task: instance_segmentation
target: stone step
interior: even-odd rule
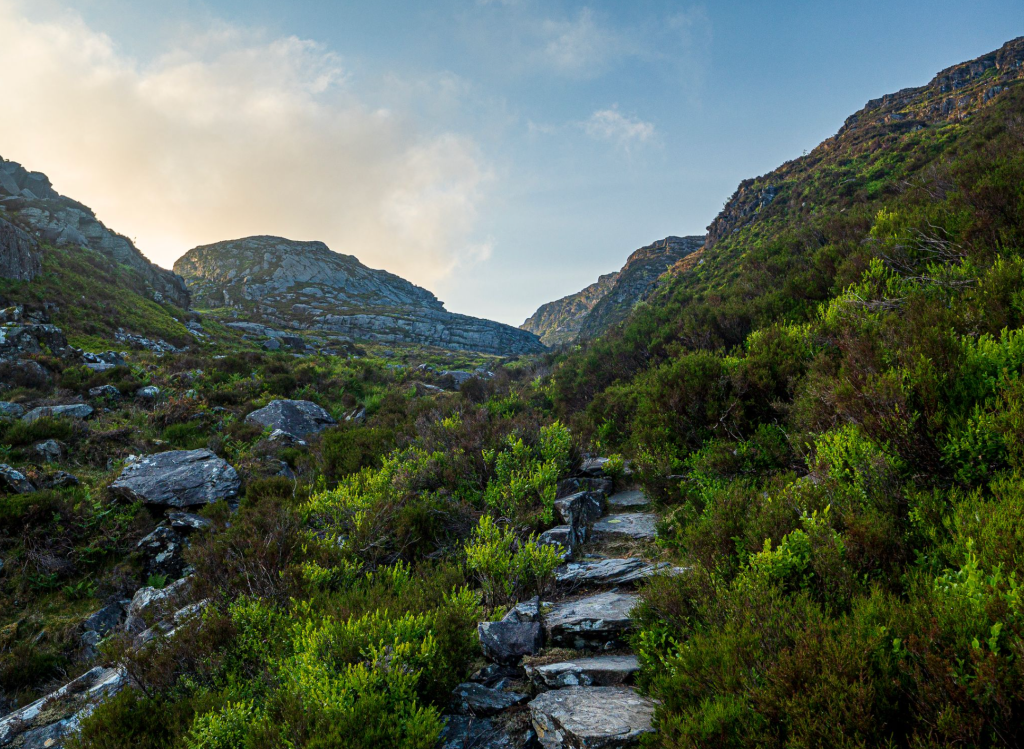
[[[598,493],[583,491],[555,500],[554,507],[562,521],[569,526],[577,526],[582,527],[592,524],[602,517],[604,510],[605,497]]]
[[[481,717],[490,717],[528,701],[527,695],[498,688],[492,688],[477,683],[467,682],[457,686],[453,692],[452,699],[453,711],[460,714]]]
[[[610,686],[623,684],[632,680],[633,676],[639,669],[638,659],[636,655],[603,655],[535,666],[526,665],[525,669],[528,676],[539,688],[558,689],[573,686]]]
[[[653,540],[656,536],[656,525],[659,519],[658,515],[651,513],[624,513],[605,516],[593,525],[593,535],[598,538],[629,538],[641,540]]]
[[[557,569],[555,573],[556,584],[567,586],[618,585],[633,583],[670,566],[666,563],[652,564],[638,558],[610,558],[569,563]]]
[[[576,600],[544,605],[543,622],[545,646],[595,650],[608,650],[623,646],[622,638],[632,629],[629,614],[638,601],[638,595],[611,591]]]
[[[617,493],[607,498],[606,502],[608,506],[613,512],[618,511],[637,510],[635,509],[646,507],[650,504],[650,500],[641,490],[631,490]]]
[[[530,702],[531,720],[544,749],[564,749],[584,747],[598,749],[618,749],[635,746],[643,735],[653,732],[652,722],[655,705],[653,701],[638,694],[632,689],[624,686],[590,687],[577,686],[545,692]]]

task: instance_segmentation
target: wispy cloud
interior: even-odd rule
[[[546,19],[540,22],[541,47],[535,53],[535,58],[546,67],[560,73],[575,76],[591,76],[602,72],[608,62],[629,52],[630,43],[628,38],[607,25],[599,22],[589,8],[582,8],[575,17],[567,20]]]
[[[392,96],[385,105],[361,97],[350,83],[342,57],[314,42],[294,37],[268,38],[259,31],[224,25],[179,45],[145,67],[121,54],[111,40],[71,14],[42,22],[28,20],[12,0],[0,0],[0,69],[19,72],[3,78],[4,115],[0,120],[0,154],[48,174],[59,191],[90,204],[110,227],[136,238],[142,250],[165,267],[193,245],[264,232],[327,242],[332,248],[421,283],[432,284],[461,265],[485,258],[488,248],[469,244],[478,208],[490,172],[473,139],[453,132],[429,132]]]
[[[655,124],[640,119],[622,114],[616,107],[605,109],[597,110],[581,125],[587,134],[596,139],[612,142],[626,150],[636,145],[649,142],[654,139],[656,132]]]

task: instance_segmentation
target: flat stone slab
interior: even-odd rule
[[[570,563],[556,570],[555,581],[561,585],[619,585],[633,583],[669,566],[666,562],[656,565],[648,563],[638,558],[613,558],[599,560]]]
[[[545,645],[584,649],[606,650],[621,646],[621,639],[631,628],[630,612],[638,600],[638,595],[611,591],[576,600],[546,605],[543,613]]]
[[[68,405],[47,406],[35,408],[21,416],[21,421],[32,422],[44,417],[83,419],[87,418],[93,414],[94,410],[91,406],[84,404],[66,404]]]
[[[628,683],[639,669],[639,663],[636,655],[604,655],[536,666],[526,666],[526,673],[539,687],[550,689],[560,689],[572,686],[610,686]]]
[[[631,688],[622,686],[592,687],[576,686],[543,693],[530,703],[531,720],[544,749],[618,749],[636,745],[644,734],[653,733],[652,722],[655,706],[653,701],[639,695]]]
[[[464,716],[449,716],[440,736],[436,749],[516,749],[520,744],[514,740],[505,730],[486,719]]]
[[[619,510],[623,509],[645,507],[651,503],[649,499],[641,490],[632,490],[617,493],[611,496],[606,500],[609,507],[614,510]]]
[[[596,536],[611,537],[617,536],[638,539],[654,539],[656,535],[656,527],[659,517],[653,513],[624,513],[606,516],[594,524],[593,531]]]
[[[222,499],[230,499],[236,497],[240,488],[240,479],[234,468],[207,449],[186,451],[171,451],[130,459],[119,477],[109,486],[112,491],[131,500],[158,505],[166,505],[178,508],[215,502]]]
[[[524,694],[492,688],[477,683],[467,682],[457,686],[453,692],[452,699],[452,705],[456,712],[465,715],[473,715],[479,717],[490,717],[528,701],[529,697]]]

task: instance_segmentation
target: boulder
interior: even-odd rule
[[[589,526],[601,518],[604,511],[604,503],[602,495],[585,491],[576,493],[555,501],[555,508],[563,522],[576,529],[582,540],[586,540]]]
[[[316,404],[309,401],[297,400],[274,400],[266,406],[245,416],[247,422],[282,431],[300,438],[317,433],[337,423],[326,411]]]
[[[483,653],[489,659],[501,665],[517,665],[523,656],[536,654],[542,646],[542,628],[540,623],[530,622],[504,621],[500,622],[479,622],[478,632]]]
[[[33,450],[38,458],[46,462],[56,462],[60,460],[64,453],[64,448],[56,439],[49,439],[34,445]]]
[[[479,717],[490,717],[529,700],[528,695],[491,688],[477,683],[468,682],[459,685],[453,690],[452,699],[452,707],[455,712],[466,715],[473,715]]]
[[[83,621],[82,626],[84,631],[95,631],[101,636],[105,636],[116,629],[121,623],[125,616],[125,607],[122,602],[118,601],[107,605],[92,614]]]
[[[607,516],[594,524],[593,531],[595,535],[605,537],[625,537],[644,540],[654,539],[657,535],[656,526],[659,519],[657,515],[652,513],[624,513]]]
[[[22,421],[32,422],[44,417],[82,419],[87,419],[93,414],[94,410],[92,407],[86,404],[67,404],[64,405],[37,407],[28,412],[21,417]]]
[[[636,490],[620,492],[608,497],[607,502],[608,506],[616,510],[646,507],[651,502],[648,498],[642,491]]]
[[[563,585],[620,585],[634,583],[652,574],[659,569],[670,567],[666,562],[656,565],[648,563],[638,558],[614,558],[570,563],[558,569],[555,574],[556,583]]]
[[[549,545],[562,547],[563,552],[563,559],[571,558],[573,551],[573,542],[577,540],[570,525],[554,527],[545,531],[538,536],[537,542],[542,545]]]
[[[16,403],[0,401],[0,418],[5,418],[16,419],[21,417],[25,412],[23,407]]]
[[[611,479],[605,478],[571,477],[558,481],[556,497],[563,497],[583,491],[589,491],[607,496],[611,494],[613,489],[613,483]]]
[[[89,396],[93,398],[105,398],[111,400],[116,400],[121,397],[121,393],[116,386],[114,386],[109,384],[91,388],[88,392]]]
[[[191,577],[184,577],[163,588],[145,587],[138,590],[134,595],[126,610],[125,630],[132,632],[140,632],[147,628],[151,622],[157,621],[170,611],[178,610],[189,591],[191,586]]]
[[[558,690],[545,692],[530,702],[531,720],[544,749],[616,749],[637,745],[644,734],[653,733],[652,722],[655,706],[653,701],[637,694],[633,689],[623,686],[592,687],[573,686]]]
[[[0,489],[8,493],[19,494],[35,491],[35,487],[28,479],[25,475],[7,464],[0,464]]]
[[[137,390],[135,394],[138,399],[146,401],[154,401],[159,398],[161,391],[159,387],[150,385],[151,386],[145,386]]]
[[[580,473],[589,477],[601,478],[605,475],[604,468],[610,459],[603,457],[587,458],[582,463],[580,469]]]
[[[610,686],[623,684],[631,681],[634,675],[640,669],[637,655],[602,655],[537,666],[526,666],[526,673],[538,687],[546,689],[560,689],[572,686]]]
[[[519,603],[508,611],[502,619],[503,622],[509,622],[528,623],[541,621],[541,603],[538,595],[528,601]]]
[[[37,354],[50,354],[68,360],[77,360],[79,356],[78,350],[71,347],[61,329],[53,325],[32,323],[0,327],[0,359],[13,360]]]
[[[632,628],[629,613],[639,600],[637,595],[611,591],[572,601],[557,603],[544,608],[544,637],[547,645],[583,649],[607,650],[622,646],[624,637]]]
[[[64,471],[59,470],[42,477],[39,481],[42,488],[53,489],[58,489],[69,488],[80,484],[79,479],[74,475]]]
[[[212,527],[213,521],[193,513],[183,512],[170,512],[167,516],[172,528],[182,533],[187,533]]]
[[[170,451],[142,457],[131,456],[118,479],[109,486],[112,491],[133,501],[141,501],[149,504],[166,505],[178,508],[211,503],[224,499],[234,499],[240,490],[240,479],[235,469],[208,449]]]

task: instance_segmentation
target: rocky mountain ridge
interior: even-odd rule
[[[704,245],[705,238],[701,236],[676,237],[669,236],[633,252],[619,271],[598,277],[598,281],[579,292],[542,306],[519,327],[537,334],[545,344],[552,346],[568,344],[582,338],[590,338],[600,334],[625,318],[636,303],[647,298],[656,288],[658,279],[666,270]]]
[[[444,348],[498,354],[539,353],[545,347],[535,335],[507,325],[449,312],[432,293],[388,272],[368,268],[352,256],[335,253],[322,242],[304,242],[266,236],[256,236],[193,248],[176,262],[173,269],[185,279],[198,307],[229,308],[243,318],[283,327],[334,334],[342,338],[394,343],[416,343]]]
[[[107,228],[89,207],[57,193],[46,175],[40,172],[30,172],[19,163],[0,159],[0,277],[25,281],[34,279],[41,270],[40,257],[43,243],[57,247],[80,246],[94,250],[138,273],[146,283],[148,296],[156,301],[167,301],[187,309],[191,301],[186,286],[181,278],[147,260],[128,238]]]

